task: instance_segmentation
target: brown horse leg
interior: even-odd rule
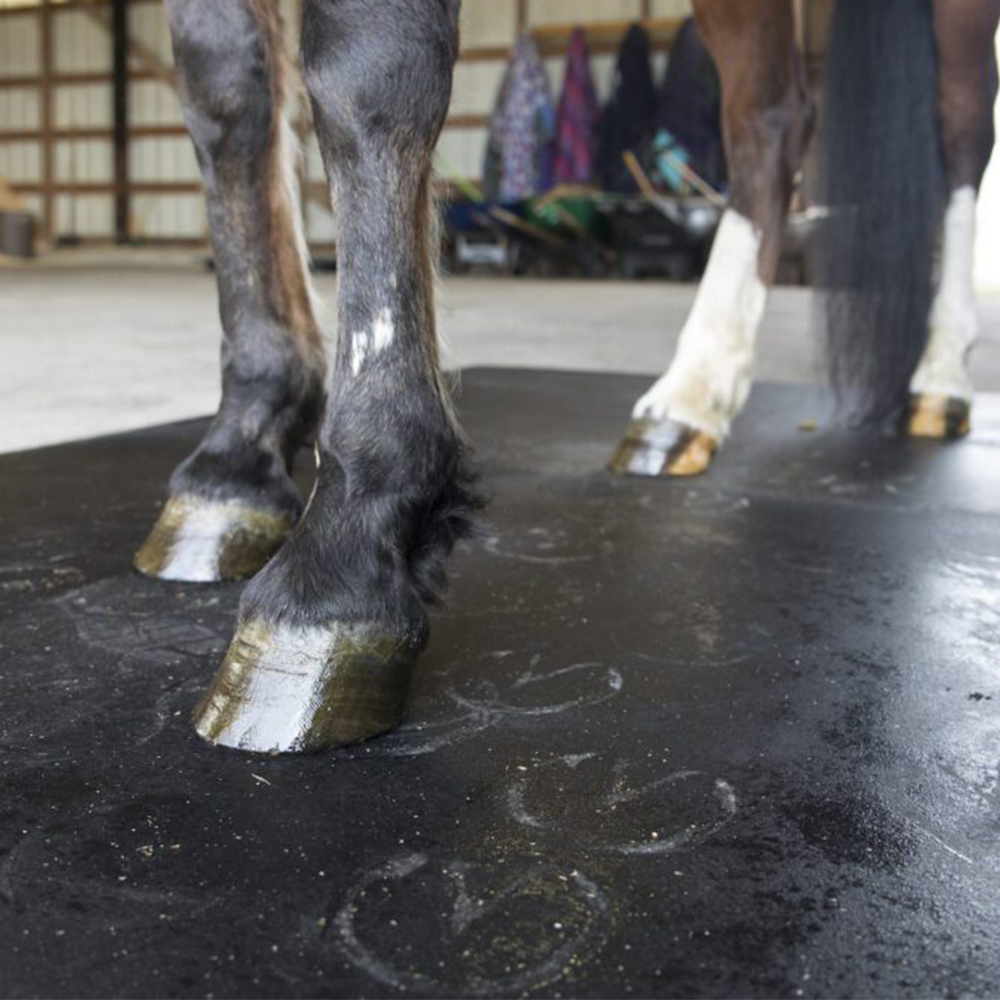
[[[903,429],[911,435],[941,438],[958,437],[968,432],[973,387],[966,368],[966,357],[978,334],[978,321],[973,285],[973,262],[977,192],[994,143],[993,108],[997,93],[997,70],[994,41],[1000,15],[1000,0],[934,0],[938,66],[939,119],[950,194],[945,218],[941,251],[940,282],[930,315],[930,336],[926,350],[910,384],[911,395]]]
[[[723,215],[694,306],[682,332],[674,360],[665,375],[636,403],[628,431],[611,464],[615,471],[646,475],[689,475],[704,471],[750,391],[755,340],[769,287],[774,281],[780,250],[780,238],[793,183],[809,133],[810,114],[802,58],[795,41],[792,0],[694,0],[694,11],[698,26],[719,70],[722,88],[724,134],[732,193],[730,205]]]
[[[322,405],[323,347],[313,312],[304,243],[301,232],[295,163],[297,145],[285,113],[293,81],[285,64],[280,20],[273,0],[166,0],[182,102],[205,184],[224,335],[221,407],[202,443],[173,473],[167,505],[135,560],[143,573],[160,578],[205,581],[248,576],[255,572],[276,549],[301,513],[301,500],[289,474],[296,449],[311,431]]]
[[[467,527],[471,499],[460,438],[439,372],[434,319],[430,192],[431,156],[449,106],[453,65],[458,49],[457,1],[450,0],[306,0],[303,11],[303,65],[334,203],[340,259],[336,366],[318,439],[318,481],[309,508],[282,549],[247,586],[242,597],[238,629],[225,660],[195,718],[197,731],[211,742],[254,751],[299,751],[354,742],[393,727],[401,716],[414,661],[429,636],[426,606],[443,585],[445,557]]]

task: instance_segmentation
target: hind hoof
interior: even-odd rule
[[[719,443],[710,435],[684,424],[669,419],[659,422],[644,418],[631,421],[624,437],[609,464],[612,472],[645,476],[691,476],[703,473],[709,467]]]
[[[942,439],[955,439],[969,434],[971,404],[966,400],[960,398],[941,395],[915,393],[910,395],[902,423],[903,433],[909,436]]]
[[[246,578],[257,572],[277,550],[294,524],[290,517],[253,507],[236,500],[220,501],[189,495],[170,497],[156,523],[134,559],[134,566],[145,575],[159,579],[195,582],[211,582]]]
[[[426,640],[424,635],[397,637],[378,625],[336,623],[326,626],[269,625],[258,619],[241,624],[209,689],[192,714],[196,731],[208,742],[240,750],[264,753],[317,751],[356,743],[394,728],[403,717],[412,668]]]

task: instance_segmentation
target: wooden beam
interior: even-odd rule
[[[129,193],[128,156],[129,133],[128,124],[128,41],[127,0],[112,0],[112,44],[113,94],[112,98],[115,198],[115,239],[118,244],[127,244],[129,237]]]
[[[51,80],[53,69],[53,50],[52,9],[50,0],[43,0],[39,9],[40,27],[40,59],[41,73],[40,92],[42,144],[41,156],[42,166],[42,229],[45,242],[51,242],[55,231],[54,152],[52,136],[53,124],[52,89]]]
[[[618,52],[622,38],[635,21],[615,20],[593,22],[582,25],[587,35],[590,55],[614,54]],[[571,34],[578,24],[558,24],[539,25],[531,29],[540,55],[544,58],[563,55]],[[650,36],[651,48],[656,51],[665,51],[669,49],[683,21],[679,18],[650,18],[639,21]],[[510,46],[465,47],[459,54],[459,62],[506,61],[510,56]]]
[[[152,77],[175,87],[175,74],[172,66],[164,61],[154,49],[134,37],[127,37],[128,53],[136,58]],[[81,7],[89,18],[113,36],[113,16],[112,1],[104,0],[99,3],[90,2],[81,4]]]
[[[50,133],[52,139],[59,141],[106,140],[110,141],[114,139],[114,129],[102,127],[82,127],[58,129],[52,129]],[[145,125],[128,127],[128,139],[153,138],[165,138],[169,137],[182,138],[189,134],[184,125]],[[0,130],[0,143],[27,142],[42,141],[43,133],[39,129]]]
[[[82,8],[90,8],[107,6],[112,0],[62,0],[57,4],[53,5],[53,13],[78,10]],[[40,3],[36,0],[35,2],[14,6],[0,7],[0,19],[9,17],[30,16],[36,13]],[[154,3],[160,4],[163,0],[129,0],[131,4]]]
[[[53,87],[68,86],[83,84],[113,84],[113,74],[107,71],[85,71],[72,73],[51,73],[50,83]],[[0,77],[0,89],[38,87],[41,83],[40,76]],[[130,81],[162,79],[162,74],[134,68],[129,73]],[[55,5],[53,12],[60,9]]]
[[[132,182],[129,187],[130,194],[196,194],[204,192],[201,181],[143,182]],[[58,185],[58,192],[77,195],[114,195],[116,190],[113,182],[65,182]],[[11,183],[11,189],[23,194],[44,193],[43,184],[28,182]]]

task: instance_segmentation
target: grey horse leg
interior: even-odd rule
[[[135,560],[140,571],[162,578],[205,581],[250,576],[271,556],[302,512],[301,500],[290,476],[294,453],[312,431],[321,408],[325,359],[313,308],[299,209],[296,172],[297,144],[286,113],[295,79],[286,65],[277,5],[266,0],[166,0],[180,94],[205,184],[223,330],[221,407],[203,441],[172,475],[167,505]]]

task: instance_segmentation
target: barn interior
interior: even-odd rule
[[[691,479],[616,477],[606,469],[635,400],[668,365],[695,296],[728,185],[651,127],[614,171],[508,198],[491,186],[489,149],[517,40],[531,39],[551,114],[564,90],[573,40],[584,39],[598,112],[610,102],[624,41],[641,27],[656,101],[661,101],[689,0],[464,0],[452,101],[434,157],[442,238],[437,303],[442,356],[491,501],[476,539],[460,543],[401,728],[355,747],[306,756],[260,756],[208,747],[188,719],[226,650],[243,583],[187,584],[142,578],[131,559],[163,504],[169,473],[193,449],[219,405],[221,325],[201,174],[181,109],[167,20],[160,0],[0,0],[0,982],[0,996],[304,997],[423,996],[993,996],[1000,990],[995,928],[1000,919],[998,593],[1000,578],[1000,236],[1000,174],[991,163],[979,196],[975,272],[981,333],[970,360],[976,395],[971,435],[955,442],[906,440],[845,425],[825,385],[809,258],[812,157],[794,194],[783,254],[760,332],[752,397],[707,474]],[[302,105],[301,211],[327,338],[336,340],[337,230],[319,149]],[[795,0],[796,28],[814,98],[821,102],[831,0]],[[290,52],[297,50],[303,0],[279,0]],[[295,476],[307,495],[315,473],[303,452]]]

